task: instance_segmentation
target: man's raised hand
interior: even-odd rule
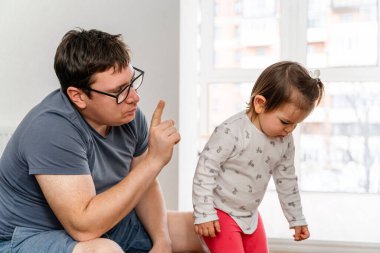
[[[167,164],[170,160],[172,156],[173,150],[174,145],[180,141],[180,135],[174,125],[174,120],[168,120],[162,121],[162,116],[165,105],[164,101],[160,100],[153,114],[149,131],[149,144],[148,157],[152,159],[153,162],[158,163],[160,167],[162,167]]]

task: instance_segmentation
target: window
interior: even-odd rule
[[[213,24],[215,33],[214,40],[214,68],[218,69],[223,68],[247,68],[264,67],[270,62],[279,59],[279,35],[278,10],[279,1],[237,1],[233,0],[225,1],[215,1],[215,14]],[[230,6],[242,6],[242,12],[240,8],[233,8]],[[236,53],[240,57],[233,57]]]
[[[322,102],[296,131],[296,164],[304,210],[314,240],[365,242],[380,242],[380,236],[375,225],[380,223],[380,124],[379,7],[379,0],[310,0],[306,1],[280,0],[202,0],[194,11],[199,14],[193,23],[193,35],[197,43],[191,54],[187,53],[185,73],[189,73],[182,87],[187,97],[181,96],[181,101],[188,101],[192,106],[181,109],[181,115],[186,115],[181,124],[182,135],[180,161],[182,175],[180,209],[191,210],[191,182],[197,159],[196,153],[201,150],[215,126],[231,115],[244,109],[254,82],[265,67],[279,60],[291,60],[300,62],[309,68],[321,68],[321,78],[326,88],[326,94]],[[272,238],[292,238],[279,206],[276,194],[273,190],[267,193],[261,208],[268,236]]]
[[[326,86],[326,92],[324,102],[301,126],[300,149],[300,179],[301,189],[308,191],[339,192],[366,193],[380,193],[380,113],[380,82],[329,82]]]
[[[377,4],[376,0],[368,1],[350,1],[344,2],[334,1],[330,4],[330,0],[309,0],[307,30],[307,47],[309,48],[307,56],[307,66],[312,67],[330,67],[353,66],[376,66],[378,58],[378,25]]]

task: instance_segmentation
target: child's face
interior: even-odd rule
[[[291,103],[287,103],[272,111],[268,112],[262,112],[258,114],[253,123],[263,132],[269,137],[282,137],[286,136],[292,132],[296,128],[297,124],[301,122],[309,115],[310,111],[303,111],[298,108],[295,104]]]

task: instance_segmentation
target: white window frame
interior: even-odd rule
[[[207,118],[200,118],[199,110],[207,105],[207,89],[205,88],[207,83],[230,82],[249,82],[256,79],[262,71],[261,69],[245,69],[223,70],[213,69],[212,55],[213,49],[213,0],[189,1],[181,0],[180,49],[181,62],[180,71],[180,129],[182,138],[179,153],[179,210],[192,210],[191,201],[191,195],[192,179],[197,160],[198,145],[197,141],[199,134],[207,131]],[[301,192],[301,196],[305,215],[309,224],[312,236],[310,240],[325,241],[339,246],[343,241],[347,247],[348,242],[366,245],[373,248],[378,252],[380,248],[380,235],[378,228],[380,221],[380,194],[319,193],[315,192]],[[305,64],[306,60],[306,39],[307,1],[301,0],[281,0],[281,60],[289,59]],[[288,225],[283,215],[275,191],[268,191],[260,208],[263,217],[270,242],[291,242],[292,232],[288,229]],[[380,69],[379,64],[375,67],[342,67],[321,69],[321,78],[325,83],[343,81],[358,82],[373,81],[380,82]],[[202,46],[199,51],[199,47],[198,29],[201,29]],[[351,247],[351,251],[344,252],[364,252]],[[201,23],[199,28],[199,11],[202,11]],[[380,27],[377,35],[380,42]],[[380,60],[380,46],[377,53]],[[339,252],[337,251],[324,251],[328,252]],[[205,123],[200,126],[199,122]],[[298,24],[297,26],[287,24]],[[307,252],[302,250],[297,252]]]

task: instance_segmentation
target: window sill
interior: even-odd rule
[[[369,243],[347,242],[327,241],[305,240],[307,241],[297,242],[286,239],[281,239],[269,238],[268,241],[270,253],[333,253],[380,253],[380,243]]]

